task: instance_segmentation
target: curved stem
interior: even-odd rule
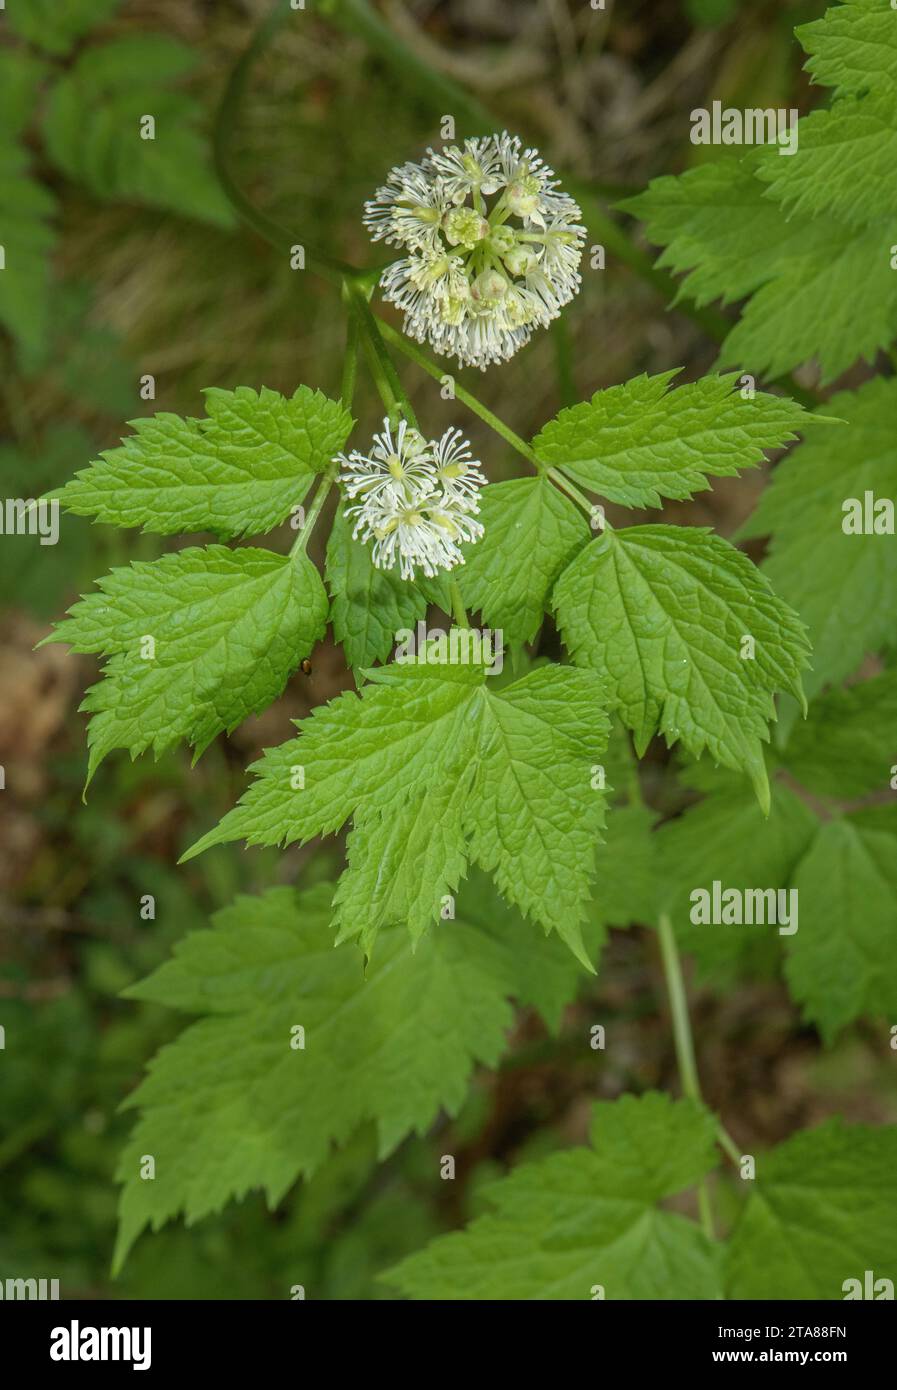
[[[250,72],[256,60],[269,44],[288,17],[296,14],[285,0],[279,0],[261,24],[233,67],[221,98],[216,118],[213,136],[213,158],[217,175],[227,197],[241,218],[264,239],[277,248],[290,251],[296,243],[295,237],[287,230],[258,210],[243,193],[230,172],[228,156],[236,122],[244,97]],[[360,274],[356,268],[330,256],[302,240],[306,267],[334,284],[347,276],[354,277]]]
[[[674,1041],[683,1094],[701,1104],[702,1099],[689,1017],[687,999],[681,965],[670,916],[666,913],[661,913],[658,920],[658,933],[673,1027]],[[702,1179],[697,1185],[699,1212],[702,1228],[710,1240],[714,1238],[713,1218],[706,1181]]]
[[[542,470],[534,450],[518,435],[487,407],[461,385],[454,383],[454,394],[457,399],[481,419],[495,432],[537,469]],[[429,375],[439,382],[448,374],[445,368],[434,362],[411,340],[384,321],[377,319],[379,330],[385,340],[419,366]]]

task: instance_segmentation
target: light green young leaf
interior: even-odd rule
[[[755,800],[740,787],[715,774],[722,784],[698,803],[660,827],[656,835],[658,871],[664,905],[670,914],[678,944],[697,962],[699,978],[730,989],[749,972],[766,973],[780,965],[783,938],[779,936],[775,925],[757,924],[726,925],[692,923],[692,893],[700,888],[711,892],[715,880],[725,888],[786,890],[819,825],[816,818],[802,801],[779,782],[773,782],[770,814],[765,819]]]
[[[476,1219],[464,1231],[441,1237],[388,1272],[387,1281],[415,1299],[590,1300],[599,1284],[606,1299],[711,1299],[721,1297],[717,1250],[693,1222],[656,1206],[662,1200],[695,1184],[716,1165],[713,1116],[692,1100],[674,1102],[657,1092],[594,1105],[589,1147],[574,1148],[522,1166],[485,1191],[495,1212]]]
[[[49,53],[59,56],[65,55],[83,35],[105,23],[120,5],[120,0],[25,0],[9,0],[4,18],[16,34]]]
[[[203,113],[193,98],[168,84],[182,81],[195,67],[195,54],[187,45],[160,33],[124,38],[86,49],[53,87],[45,114],[44,130],[47,152],[55,164],[68,176],[81,183],[98,197],[132,201],[166,209],[223,227],[231,227],[234,215],[211,169],[207,144],[196,128]],[[154,138],[143,138],[140,121],[149,113],[155,120]]]
[[[897,670],[891,670],[845,689],[834,687],[811,705],[809,719],[795,724],[783,756],[791,773],[812,793],[842,800],[890,790],[893,770],[897,763]]]
[[[882,648],[892,634],[897,595],[897,547],[891,534],[844,534],[845,502],[852,499],[864,510],[868,492],[876,499],[897,499],[897,441],[892,423],[897,417],[897,379],[876,378],[853,392],[838,393],[824,406],[826,413],[846,420],[848,427],[821,431],[802,443],[776,468],[772,480],[741,535],[747,537],[772,534],[770,553],[762,568],[778,592],[795,607],[808,626],[813,649],[813,671],[805,679],[810,694],[856,670],[866,653]]]
[[[480,519],[486,531],[480,542],[465,548],[465,565],[458,575],[465,604],[473,611],[481,613],[488,626],[503,632],[506,646],[532,641],[540,628],[554,581],[590,536],[588,523],[577,507],[544,477],[526,477],[489,485],[482,490]]]
[[[136,432],[79,473],[56,494],[69,511],[120,526],[142,526],[143,530],[165,534],[209,530],[226,539],[264,533],[284,521],[303,500],[315,475],[323,470],[346,441],[353,421],[342,405],[302,385],[289,399],[272,390],[240,387],[233,391],[208,388],[205,419],[184,418],[165,412],[130,422]]]
[[[807,660],[808,647],[801,623],[745,555],[704,529],[655,525],[609,531],[591,543],[562,574],[553,595],[562,636],[575,661],[605,674],[612,704],[633,733],[639,755],[656,732],[662,733],[670,746],[679,741],[697,759],[706,749],[717,763],[749,773],[764,811],[769,809],[769,792],[762,748],[774,712],[773,691],[789,691],[801,700],[800,672]]]
[[[128,748],[133,758],[150,747],[157,755],[182,738],[196,747],[197,758],[221,730],[229,732],[250,715],[265,709],[282,691],[288,677],[325,631],[328,601],[316,569],[303,553],[290,557],[251,547],[235,550],[213,546],[186,549],[150,563],[140,562],[113,571],[98,582],[100,592],[84,597],[46,640],[66,642],[76,651],[108,655],[102,681],[89,691],[82,708],[91,712],[89,781],[102,759],[114,748]]]
[[[663,498],[682,500],[709,486],[709,476],[731,476],[764,460],[763,450],[779,448],[795,438],[806,412],[791,399],[759,393],[752,399],[743,399],[737,388],[738,374],[711,376],[669,389],[677,370],[651,377],[644,375],[594,394],[591,400],[563,410],[536,435],[533,446],[541,461],[562,471],[575,482],[613,501],[631,507],[661,507]]]
[[[44,59],[20,49],[4,48],[0,50],[0,129],[7,140],[20,135],[30,123],[34,113],[38,88],[49,69]]]
[[[374,566],[369,546],[352,538],[352,526],[339,508],[327,544],[325,577],[331,597],[330,618],[336,640],[342,644],[348,664],[356,670],[387,659],[400,631],[414,628],[427,612],[427,599],[419,584],[401,580],[397,571],[384,571]]]
[[[840,94],[897,89],[897,47],[894,34],[893,8],[879,0],[848,0],[848,3],[831,5],[820,19],[798,27],[795,32],[803,48],[810,56],[805,66],[817,84],[836,88]]]
[[[258,775],[234,810],[187,853],[186,859],[212,845],[242,837],[252,844],[282,844],[336,831],[352,816],[348,875],[337,894],[337,921],[342,937],[361,933],[368,950],[380,927],[402,919],[415,937],[440,915],[443,898],[462,875],[467,854],[489,872],[508,901],[560,936],[591,969],[580,935],[603,815],[604,795],[592,787],[592,770],[606,745],[609,723],[603,708],[604,687],[597,675],[551,664],[492,694],[481,667],[444,661],[431,665],[394,665],[371,669],[359,696],[348,691],[300,723],[300,736],[267,753],[252,769]],[[452,629],[452,640],[465,640],[461,629]],[[389,876],[382,873],[383,858],[390,866]]]
[[[845,1280],[857,1278],[862,1286],[866,1269],[897,1284],[897,1207],[894,1176],[897,1171],[897,1127],[849,1126],[833,1118],[811,1130],[801,1131],[758,1160],[756,1181],[748,1184],[750,1196],[728,1244],[726,1279],[728,1298],[765,1300],[784,1299],[841,1300],[845,1295]]]
[[[213,918],[212,929],[192,933],[177,944],[173,958],[127,994],[201,1015],[175,1041],[156,1054],[146,1079],[126,1103],[142,1113],[118,1168],[123,1187],[116,1264],[119,1268],[142,1228],[157,1228],[182,1212],[190,1224],[254,1188],[263,1188],[273,1207],[298,1177],[310,1177],[363,1122],[375,1121],[383,1159],[411,1132],[424,1133],[443,1108],[455,1114],[463,1103],[475,1064],[495,1065],[505,1050],[514,1015],[508,999],[537,1004],[553,1026],[583,976],[567,950],[505,907],[494,913],[489,888],[480,881],[459,901],[457,921],[440,922],[414,952],[404,930],[386,931],[366,974],[355,946],[332,947],[329,885],[302,892],[280,886],[258,898],[243,897]],[[140,1157],[149,1151],[157,1160],[154,1182],[140,1179]],[[297,1025],[304,1029],[304,1047],[290,1046]]]
[[[836,820],[821,825],[815,840],[796,871],[794,882],[800,906],[800,929],[787,942],[786,976],[792,996],[803,1006],[803,1017],[816,1024],[827,1043],[831,1043],[843,1027],[860,1016],[881,1016],[891,1022],[897,1010],[897,972],[893,969],[897,943],[897,808],[888,807],[868,824],[860,816]]]

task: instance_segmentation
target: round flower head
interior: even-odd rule
[[[508,359],[529,340],[535,327],[546,326],[575,294],[581,283],[579,269],[585,233],[578,204],[557,188],[557,180],[534,149],[522,149],[520,139],[505,134],[466,140],[464,147],[446,146],[439,154],[430,149],[420,164],[408,163],[391,171],[386,183],[365,206],[365,223],[374,239],[404,248],[406,254],[385,269],[380,282],[385,297],[405,313],[405,333],[466,365],[485,366]]]
[[[461,544],[479,541],[484,527],[473,518],[479,510],[478,488],[486,481],[478,461],[472,458],[469,445],[458,430],[448,429],[439,441],[428,441],[402,421],[394,436],[386,419],[382,435],[375,435],[370,454],[338,455],[343,485],[353,504],[345,508],[345,516],[354,519],[353,537],[372,544],[372,560],[379,569],[393,569],[398,565],[402,579],[413,580],[416,566],[429,578],[464,563]]]

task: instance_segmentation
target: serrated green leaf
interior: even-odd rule
[[[846,1279],[858,1279],[862,1286],[866,1269],[897,1284],[897,1187],[897,1127],[872,1128],[832,1119],[812,1130],[802,1131],[757,1160],[757,1180],[746,1184],[751,1194],[728,1244],[726,1280],[728,1297],[735,1299],[844,1299]]]
[[[592,1299],[599,1284],[606,1299],[712,1299],[720,1296],[717,1251],[695,1224],[676,1214],[658,1209],[655,1203],[696,1183],[715,1165],[713,1117],[694,1101],[675,1102],[655,1092],[638,1098],[629,1096],[594,1106],[589,1148],[575,1148],[520,1167],[485,1192],[495,1212],[477,1219],[462,1232],[442,1237],[389,1271],[386,1279],[403,1293],[415,1299]]]
[[[800,783],[813,793],[843,800],[872,793],[889,791],[897,762],[897,671],[891,670],[845,689],[834,688],[812,703],[808,720],[795,724],[783,756],[789,770]]]
[[[59,56],[66,54],[83,35],[105,23],[120,5],[120,0],[57,0],[7,0],[4,17],[16,34],[49,53]]]
[[[386,931],[366,974],[355,946],[332,947],[329,885],[302,892],[276,887],[259,898],[243,897],[213,918],[212,929],[192,933],[177,944],[173,958],[128,994],[202,1016],[153,1059],[146,1079],[126,1104],[143,1112],[118,1168],[123,1187],[117,1267],[145,1225],[157,1228],[182,1212],[190,1223],[259,1187],[274,1206],[299,1176],[310,1177],[363,1122],[376,1121],[380,1156],[384,1159],[410,1132],[425,1132],[441,1110],[459,1111],[475,1064],[494,1065],[504,1052],[513,1018],[510,997],[546,1008],[552,1022],[583,976],[565,948],[505,908],[482,927],[478,916],[468,920],[463,896],[456,921],[441,922],[413,951],[404,930]],[[141,1155],[150,1152],[156,1160],[155,1180],[147,1183],[139,1175]],[[489,896],[477,882],[477,913],[489,912]],[[304,1047],[290,1047],[295,1026],[304,1028]]]
[[[779,783],[773,782],[769,817],[765,819],[755,801],[738,786],[728,786],[723,778],[723,785],[658,829],[656,853],[662,900],[670,915],[678,942],[695,960],[700,978],[723,988],[732,988],[748,973],[767,973],[780,964],[782,940],[773,924],[698,924],[691,922],[692,893],[699,888],[711,892],[715,880],[724,888],[785,890],[792,884],[797,866],[811,843],[818,826],[817,818],[797,796]]]
[[[68,176],[81,183],[98,197],[128,200],[173,211],[227,228],[233,224],[233,213],[212,171],[206,141],[197,131],[202,112],[193,98],[168,84],[182,80],[195,67],[195,55],[188,46],[164,34],[123,37],[84,51],[53,88],[44,117],[45,146],[52,161]],[[149,114],[155,121],[154,139],[141,137],[141,120]]]
[[[797,214],[792,220],[795,236],[777,252],[760,258],[769,274],[765,284],[755,293],[720,351],[721,364],[775,377],[806,361],[819,360],[822,384],[829,383],[860,358],[873,362],[878,351],[888,345],[897,333],[897,278],[890,265],[893,240],[888,222],[878,222],[860,232],[827,215],[807,222],[802,235],[798,235]]]
[[[687,275],[681,291],[701,305],[720,297],[724,303],[752,295],[720,350],[720,365],[759,376],[779,376],[806,361],[818,359],[823,382],[831,381],[861,357],[872,361],[879,350],[888,346],[897,332],[897,280],[890,266],[893,238],[885,211],[863,231],[829,214],[814,217],[794,211],[790,216],[770,198],[756,171],[773,160],[794,166],[790,178],[799,178],[801,149],[785,159],[761,148],[738,160],[715,161],[674,178],[656,179],[644,193],[622,205],[645,220],[651,240],[666,247],[657,264]]]
[[[341,509],[336,514],[327,545],[325,577],[331,597],[330,617],[336,640],[342,644],[348,664],[356,670],[387,659],[400,631],[411,629],[426,615],[427,599],[419,584],[402,580],[397,570],[383,571],[373,564],[370,547],[352,538],[352,528]]]
[[[316,569],[303,553],[290,557],[251,547],[235,550],[212,546],[186,549],[150,563],[136,562],[97,581],[101,592],[84,597],[46,640],[66,642],[76,651],[108,655],[102,681],[89,691],[82,708],[92,713],[88,737],[90,752],[88,780],[112,748],[128,748],[133,758],[151,747],[156,755],[182,738],[196,747],[197,758],[219,732],[230,731],[245,718],[266,708],[282,692],[287,678],[324,632],[327,612],[326,596]]]
[[[587,521],[577,508],[544,477],[527,477],[489,485],[482,489],[480,519],[486,531],[481,541],[465,549],[465,565],[458,575],[465,604],[474,612],[480,612],[488,626],[503,633],[506,645],[532,641],[541,625],[555,579],[591,535]]]
[[[613,501],[631,507],[660,507],[664,498],[683,500],[708,487],[710,476],[731,476],[764,460],[763,450],[778,448],[797,437],[795,432],[806,415],[801,406],[787,398],[760,393],[753,399],[743,399],[737,388],[738,375],[710,376],[670,389],[676,370],[651,377],[645,375],[595,393],[590,400],[563,410],[536,437],[532,444],[541,462],[560,469],[575,482]]]
[[[816,111],[799,121],[799,156],[782,158],[774,156],[758,164],[757,174],[768,186],[769,194],[788,212],[819,216],[830,213],[848,226],[880,225],[897,213],[897,189],[892,175],[897,159],[897,89],[864,97],[842,98],[830,109]]]
[[[289,399],[267,388],[207,389],[205,419],[183,418],[165,412],[131,422],[135,433],[81,472],[56,494],[68,510],[119,526],[141,526],[143,530],[163,534],[208,530],[226,539],[269,532],[302,503],[316,474],[323,470],[346,441],[353,421],[342,405],[302,385]]]
[[[862,504],[868,491],[876,498],[897,499],[897,448],[892,421],[897,418],[897,381],[880,377],[863,385],[858,391],[838,393],[824,407],[826,413],[843,418],[849,427],[814,434],[777,467],[759,505],[740,533],[743,537],[772,534],[770,553],[762,568],[778,591],[798,612],[809,628],[813,651],[813,671],[804,679],[811,695],[828,683],[854,672],[867,652],[882,648],[893,631],[892,615],[897,604],[897,549],[893,535],[846,535],[843,530],[845,499],[855,498]]]
[[[640,754],[655,733],[662,733],[670,746],[679,741],[697,759],[706,749],[717,763],[748,773],[765,810],[770,801],[761,743],[774,716],[773,691],[790,691],[801,699],[800,672],[807,659],[808,646],[800,623],[746,556],[707,530],[657,525],[608,532],[591,543],[564,572],[555,588],[554,603],[564,642],[579,665],[592,667],[606,677],[612,705],[633,733]],[[743,656],[747,637],[754,638],[753,657]]]
[[[186,854],[186,859],[212,845],[242,837],[252,844],[282,844],[334,832],[354,816],[347,881],[338,890],[337,924],[342,936],[360,934],[368,950],[379,928],[401,919],[416,936],[441,914],[443,898],[463,871],[465,853],[489,872],[506,898],[560,937],[591,968],[580,936],[598,836],[603,824],[604,793],[591,787],[592,768],[606,745],[609,723],[603,709],[604,684],[593,674],[551,664],[492,694],[482,667],[445,662],[372,668],[359,695],[347,692],[300,723],[300,736],[267,753],[251,770],[258,775],[234,810]],[[390,866],[389,882],[382,874],[383,857]],[[302,767],[301,788],[296,785],[295,768]]]
[[[794,32],[809,56],[805,66],[816,83],[849,93],[897,88],[897,43],[895,39],[893,8],[884,0],[849,0],[849,2],[830,6],[820,19],[798,27]]]
[[[893,965],[897,942],[897,808],[891,807],[888,828],[871,828],[850,818],[824,823],[796,872],[794,881],[800,906],[799,930],[788,939],[786,975],[792,996],[803,1006],[803,1016],[817,1025],[825,1040],[830,1043],[842,1028],[858,1017],[870,1015],[892,1020],[897,1009],[897,977]]]
[[[649,239],[664,248],[656,264],[685,276],[675,302],[686,296],[701,307],[719,298],[724,305],[748,296],[770,277],[770,258],[780,254],[789,243],[803,244],[808,224],[806,219],[785,219],[780,209],[764,195],[765,189],[753,172],[754,162],[750,156],[740,159],[715,160],[689,170],[680,176],[663,176],[652,181],[644,192],[619,204],[622,208],[645,222]],[[758,245],[765,247],[763,257],[757,255]]]

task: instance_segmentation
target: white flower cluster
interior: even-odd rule
[[[479,462],[471,457],[469,444],[458,429],[448,429],[439,440],[429,442],[403,419],[394,433],[387,418],[381,434],[375,435],[368,455],[354,450],[347,456],[338,454],[343,488],[354,504],[345,508],[345,515],[355,521],[352,537],[373,542],[372,557],[377,568],[394,569],[398,561],[402,579],[413,580],[417,566],[429,579],[464,562],[460,544],[480,540],[484,527],[473,518],[479,510],[479,489],[486,481]]]
[[[586,233],[577,204],[557,187],[557,180],[534,149],[522,149],[520,139],[504,134],[466,140],[464,147],[448,146],[439,154],[430,149],[421,164],[409,163],[391,170],[385,186],[365,206],[365,223],[373,238],[404,248],[406,254],[385,269],[380,282],[385,297],[405,313],[404,331],[419,342],[429,342],[438,353],[456,357],[460,364],[481,367],[507,360],[528,341],[535,327],[546,326],[575,295],[581,283],[579,268]]]

